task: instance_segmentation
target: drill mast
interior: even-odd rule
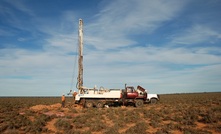
[[[83,20],[81,19],[79,19],[79,24],[78,39],[78,48],[79,52],[78,61],[78,75],[77,82],[78,80],[77,87],[79,91],[79,93],[83,93]]]

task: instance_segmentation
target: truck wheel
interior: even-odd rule
[[[151,101],[151,104],[156,104],[157,103],[157,99],[151,99],[150,103]]]
[[[89,101],[87,101],[85,105],[88,109],[89,108],[93,107],[93,103]]]
[[[103,103],[101,102],[97,102],[96,107],[99,108],[103,108]]]
[[[143,106],[143,100],[136,100],[135,105],[136,107],[140,107]]]

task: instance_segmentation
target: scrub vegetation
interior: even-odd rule
[[[100,133],[109,134],[146,134],[150,133],[159,134],[180,134],[204,134],[221,133],[221,93],[194,93],[190,94],[173,94],[161,95],[158,103],[153,105],[151,104],[144,105],[144,107],[138,108],[132,106],[126,107],[122,106],[120,107],[98,108],[84,108],[78,105],[72,106],[71,105],[72,98],[67,98],[66,102],[68,102],[65,108],[61,108],[60,97],[12,97],[8,98],[4,97],[0,98],[0,133],[6,134],[9,133],[17,134],[22,133],[52,133],[61,134],[65,133],[70,134],[102,134]]]

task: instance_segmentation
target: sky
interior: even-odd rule
[[[77,81],[77,57],[78,35],[78,28],[79,18],[83,19],[84,45],[84,86],[92,88],[96,85],[98,88],[102,86],[105,88],[119,88],[123,89],[125,84],[136,87],[138,85],[144,87],[150,93],[164,94],[173,93],[214,92],[221,92],[221,1],[219,0],[112,0],[4,0],[0,0],[0,96],[59,96],[64,93],[68,93],[70,89],[78,91],[75,86]]]

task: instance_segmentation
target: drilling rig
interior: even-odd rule
[[[138,85],[136,89],[132,86],[127,86],[125,83],[125,88],[123,89],[107,89],[101,86],[98,90],[96,86],[93,88],[88,88],[83,86],[83,20],[79,19],[78,43],[78,75],[76,88],[78,89],[78,93],[74,92],[73,94],[74,98],[74,101],[76,104],[80,104],[88,108],[95,106],[95,107],[100,108],[106,105],[114,104],[121,105],[133,104],[134,106],[139,107],[148,102],[155,103],[159,100],[159,95],[155,94],[147,94],[146,90],[142,87]]]

